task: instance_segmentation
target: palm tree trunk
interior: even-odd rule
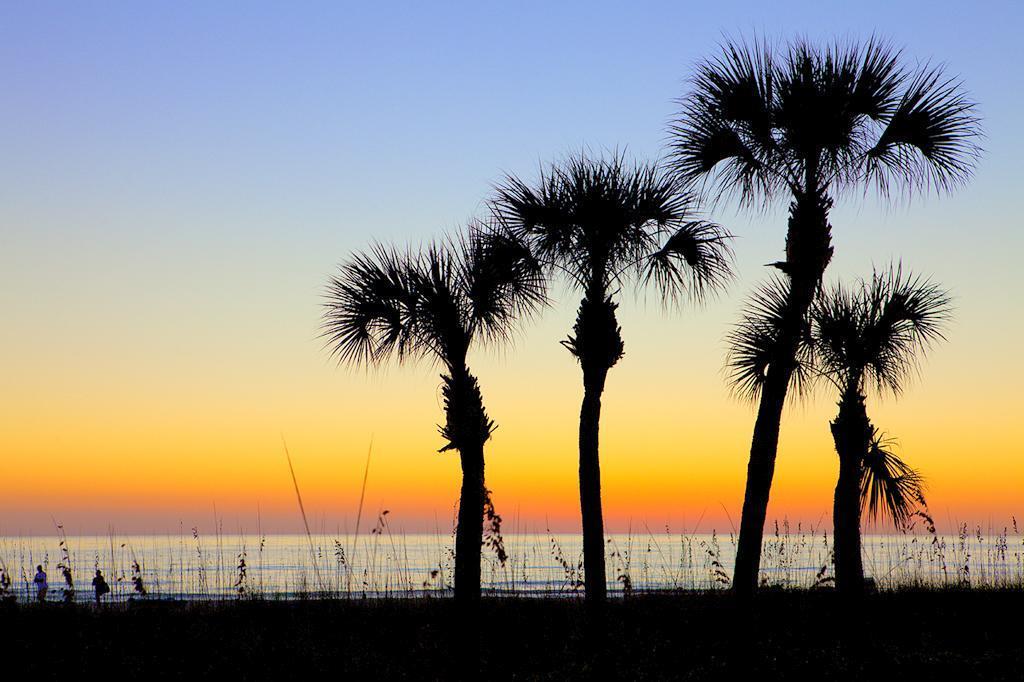
[[[467,447],[460,452],[462,468],[462,482],[456,534],[455,550],[454,595],[457,602],[465,604],[479,601],[481,586],[481,550],[483,539],[484,477],[484,465],[483,448],[481,443],[480,447]]]
[[[616,317],[616,305],[603,289],[603,276],[595,277],[580,305],[574,329],[575,335],[562,343],[579,359],[583,375],[584,393],[580,413],[579,438],[579,471],[584,563],[585,596],[588,603],[599,604],[605,600],[607,591],[599,451],[599,432],[602,396],[608,372],[623,355],[624,347]]]
[[[442,375],[444,400],[446,408],[446,425],[440,430],[449,443],[441,451],[454,449],[459,452],[462,471],[462,482],[456,531],[454,582],[454,595],[457,603],[472,604],[479,600],[481,585],[481,549],[483,540],[484,490],[484,446],[494,426],[485,412],[478,382],[463,363],[456,363],[449,376]]]
[[[773,479],[781,418],[791,373],[780,365],[769,369],[762,392],[752,440],[737,549],[733,582],[733,588],[738,596],[749,597],[756,591],[768,502]]]
[[[608,370],[604,368],[584,371],[584,395],[581,407],[579,431],[579,472],[585,578],[585,596],[588,601],[597,602],[605,600],[607,589],[605,560],[603,514],[602,510],[599,450],[599,431],[602,395]]]
[[[860,524],[860,503],[859,499],[860,465],[856,458],[841,456],[838,480],[835,488],[834,509],[834,538],[836,587],[840,594],[855,596],[863,593],[864,587]]]
[[[789,280],[785,315],[761,391],[758,413],[752,438],[732,589],[741,597],[751,597],[757,588],[764,528],[775,466],[782,413],[790,382],[796,366],[796,355],[805,330],[807,314],[832,255],[831,236],[828,214],[832,202],[827,196],[814,189],[808,179],[809,190],[797,196],[791,205],[786,245],[786,262],[779,265]]]
[[[871,430],[863,399],[857,392],[848,390],[840,402],[838,415],[831,425],[835,445],[840,461],[838,478],[835,490],[833,518],[834,524],[835,574],[837,591],[848,596],[858,596],[864,592],[864,578],[860,529],[861,510],[860,491],[862,463],[870,442]]]

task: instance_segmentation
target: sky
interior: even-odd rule
[[[984,153],[971,183],[951,195],[884,204],[871,197],[843,197],[832,214],[835,256],[826,279],[848,282],[896,259],[952,290],[956,320],[902,397],[870,400],[871,417],[927,479],[930,510],[943,528],[965,522],[999,529],[1024,511],[1024,362],[1021,358],[1024,231],[1017,205],[1022,180],[1024,80],[1019,43],[1024,10],[1015,2],[546,3],[4,3],[0,17],[0,534],[51,534],[57,522],[72,532],[166,532],[189,527],[288,532],[302,528],[283,448],[286,441],[312,526],[327,531],[353,529],[371,440],[365,515],[388,509],[393,529],[448,533],[459,489],[458,457],[441,453],[439,369],[426,364],[368,370],[335,366],[317,335],[324,287],[339,263],[374,241],[422,244],[483,213],[490,190],[507,172],[534,179],[540,167],[577,149],[624,149],[636,159],[657,159],[693,66],[729,36],[860,40],[878,34],[904,49],[908,64],[940,63],[963,80],[985,123]],[[617,533],[639,527],[728,532],[738,524],[754,406],[731,397],[724,375],[725,335],[749,293],[783,252],[786,207],[751,214],[726,203],[704,213],[736,234],[737,280],[715,301],[666,312],[652,297],[625,293],[620,314],[627,354],[609,375],[602,418],[602,469],[606,526]],[[571,327],[579,294],[556,286],[556,305],[523,326],[512,345],[478,349],[470,359],[498,428],[487,448],[487,482],[508,529],[572,531],[579,529],[576,438],[581,382],[577,364],[559,344]],[[837,398],[825,389],[785,410],[769,518],[827,526],[837,467],[828,427]]]

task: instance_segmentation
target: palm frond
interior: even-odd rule
[[[502,340],[507,338],[511,330],[520,319],[528,317],[547,304],[547,278],[539,262],[527,244],[498,220],[472,224],[466,242],[464,259],[466,263],[465,283],[475,329],[479,329],[489,340]]]
[[[697,302],[703,302],[707,296],[720,291],[733,277],[733,254],[729,241],[733,237],[718,225],[705,221],[688,221],[677,226],[669,235],[661,247],[648,258],[644,282],[653,281],[666,299],[674,301],[683,295]]]
[[[849,106],[852,111],[876,121],[884,120],[892,114],[900,100],[900,90],[907,78],[906,71],[900,62],[902,52],[894,47],[888,42],[872,37],[862,51],[852,48],[849,53],[850,62],[855,62],[855,78],[849,94]]]
[[[570,250],[578,238],[578,226],[573,220],[562,177],[557,168],[551,173],[541,172],[536,186],[530,186],[517,177],[509,175],[499,184],[495,186],[495,193],[490,202],[491,208],[497,220],[507,227],[515,237],[527,242],[538,256],[547,262],[554,262],[561,254]]]
[[[867,173],[883,194],[889,194],[894,181],[907,191],[932,189],[948,191],[962,184],[970,177],[981,151],[977,141],[981,134],[980,120],[976,112],[976,106],[963,90],[959,80],[945,76],[941,68],[929,67],[916,74],[909,83],[899,103],[888,117],[882,133],[866,155]]]
[[[847,386],[849,374],[858,371],[863,365],[861,358],[861,342],[863,319],[856,292],[838,284],[821,292],[811,307],[810,316],[812,323],[811,331],[815,352],[816,370],[833,381],[838,386]]]
[[[431,351],[449,367],[461,365],[465,360],[472,338],[472,305],[467,296],[467,239],[460,234],[438,243],[433,243],[424,248],[411,274],[416,296],[416,331],[418,343]]]
[[[740,321],[727,335],[728,352],[725,369],[736,396],[753,401],[759,397],[771,364],[781,358],[786,358],[788,354],[781,344],[787,333],[790,282],[774,275],[749,297]],[[813,350],[808,328],[800,334],[791,380],[797,396],[803,395],[810,386],[812,378]]]
[[[321,334],[331,355],[340,362],[376,364],[395,354],[400,361],[420,350],[415,342],[417,321],[417,295],[412,274],[415,266],[415,257],[377,244],[369,253],[356,255],[339,269],[339,273],[330,279],[325,296],[323,320]]]
[[[948,292],[928,280],[904,271],[898,263],[881,272],[875,272],[869,285],[865,285],[861,295],[861,310],[865,316],[860,344],[864,356],[865,372],[879,390],[886,388],[895,394],[899,393],[906,378],[917,370],[919,361],[935,343],[944,339],[943,330],[951,317],[951,300]]]
[[[868,452],[862,463],[860,489],[861,502],[865,517],[875,522],[887,516],[899,530],[904,528],[917,510],[926,504],[923,492],[924,480],[920,474],[900,459],[893,451],[894,441],[885,439],[874,428]]]
[[[706,178],[707,188],[715,199],[736,192],[743,203],[753,202],[757,196],[769,198],[785,185],[785,169],[775,135],[776,121],[775,89],[776,71],[771,47],[755,39],[752,44],[728,41],[722,45],[722,55],[700,63],[691,82],[691,94],[680,102],[682,110],[678,118],[670,123],[670,168],[689,185]]]

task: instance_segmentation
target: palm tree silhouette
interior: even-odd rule
[[[602,602],[607,594],[599,453],[599,427],[602,395],[608,372],[624,354],[624,344],[617,319],[615,295],[629,279],[639,284],[654,282],[665,300],[686,296],[699,300],[718,289],[731,277],[731,256],[727,236],[717,224],[687,219],[691,197],[681,190],[680,183],[651,164],[628,164],[622,154],[616,153],[609,158],[591,158],[580,152],[543,173],[535,188],[510,175],[497,189],[492,205],[497,217],[529,245],[549,272],[559,272],[583,293],[572,335],[562,342],[582,366],[584,392],[580,414],[579,441],[579,470],[586,598],[592,602]]]
[[[765,350],[757,375],[747,375],[741,363],[738,385],[759,402],[752,440],[733,583],[738,595],[749,595],[756,591],[766,511],[774,470],[782,411],[791,382],[797,377],[797,361],[808,312],[833,253],[829,215],[836,194],[873,186],[882,197],[928,190],[948,191],[967,181],[980,150],[975,143],[981,131],[974,107],[957,82],[932,65],[911,69],[902,64],[902,53],[873,38],[863,46],[836,44],[822,48],[801,40],[777,49],[762,42],[725,44],[723,54],[698,66],[690,95],[682,102],[682,112],[670,128],[673,171],[686,182],[703,184],[703,190],[717,200],[734,193],[742,206],[765,205],[781,197],[790,199],[785,260],[771,264],[783,275],[766,286],[780,300],[766,302],[779,316],[779,329],[772,346]]]
[[[907,378],[916,371],[918,358],[936,341],[942,339],[942,326],[950,316],[949,294],[928,281],[903,273],[899,266],[874,275],[869,283],[861,281],[852,291],[837,286],[822,294],[812,308],[815,373],[829,380],[839,391],[838,413],[830,426],[839,460],[839,472],[834,501],[834,525],[836,585],[841,594],[860,595],[864,588],[860,530],[862,511],[876,517],[886,512],[899,527],[906,523],[918,504],[924,504],[921,476],[893,454],[890,442],[884,441],[868,417],[865,405],[867,389],[899,395]]]
[[[379,246],[351,258],[329,282],[323,318],[323,334],[333,357],[342,362],[371,365],[394,359],[400,362],[422,358],[442,365],[441,379],[446,421],[439,429],[446,444],[438,451],[458,451],[463,475],[457,524],[454,587],[456,602],[471,603],[480,597],[480,557],[486,496],[484,477],[484,446],[495,426],[485,410],[477,378],[470,372],[466,356],[475,341],[494,342],[506,340],[518,318],[532,313],[546,302],[544,274],[529,249],[507,232],[493,226],[474,225],[467,235],[425,248],[418,253]]]

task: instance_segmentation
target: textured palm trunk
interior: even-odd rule
[[[447,423],[441,430],[448,443],[442,450],[456,449],[459,453],[462,472],[462,480],[455,542],[454,596],[458,604],[473,604],[479,600],[481,587],[481,551],[483,540],[483,523],[485,494],[484,479],[484,445],[488,439],[493,426],[486,414],[477,380],[462,364],[452,371],[451,376],[442,376]]]
[[[839,405],[839,413],[831,425],[836,450],[839,457],[839,473],[835,491],[833,514],[836,588],[842,595],[857,596],[864,593],[864,581],[860,525],[861,513],[860,488],[863,461],[870,443],[871,430],[863,399],[856,391],[847,391]]]
[[[602,396],[608,369],[599,368],[584,372],[584,394],[580,414],[579,437],[579,476],[585,574],[585,594],[587,599],[593,601],[604,601],[607,589],[604,544],[604,536],[599,449],[599,431]]]
[[[581,301],[574,329],[575,334],[563,343],[579,360],[583,374],[584,393],[580,413],[579,436],[579,477],[583,542],[585,598],[590,603],[602,603],[606,598],[607,591],[599,448],[599,433],[602,397],[608,372],[623,355],[624,347],[615,311],[617,306],[605,293],[601,285],[603,278],[598,277],[588,291],[588,295]]]
[[[791,204],[786,249],[786,261],[779,266],[789,279],[785,315],[779,337],[763,384],[752,438],[732,589],[741,597],[751,597],[757,589],[764,528],[775,467],[782,414],[790,383],[796,364],[796,355],[806,327],[806,318],[832,254],[830,225],[827,217],[832,201],[826,196],[816,191],[801,195]]]

